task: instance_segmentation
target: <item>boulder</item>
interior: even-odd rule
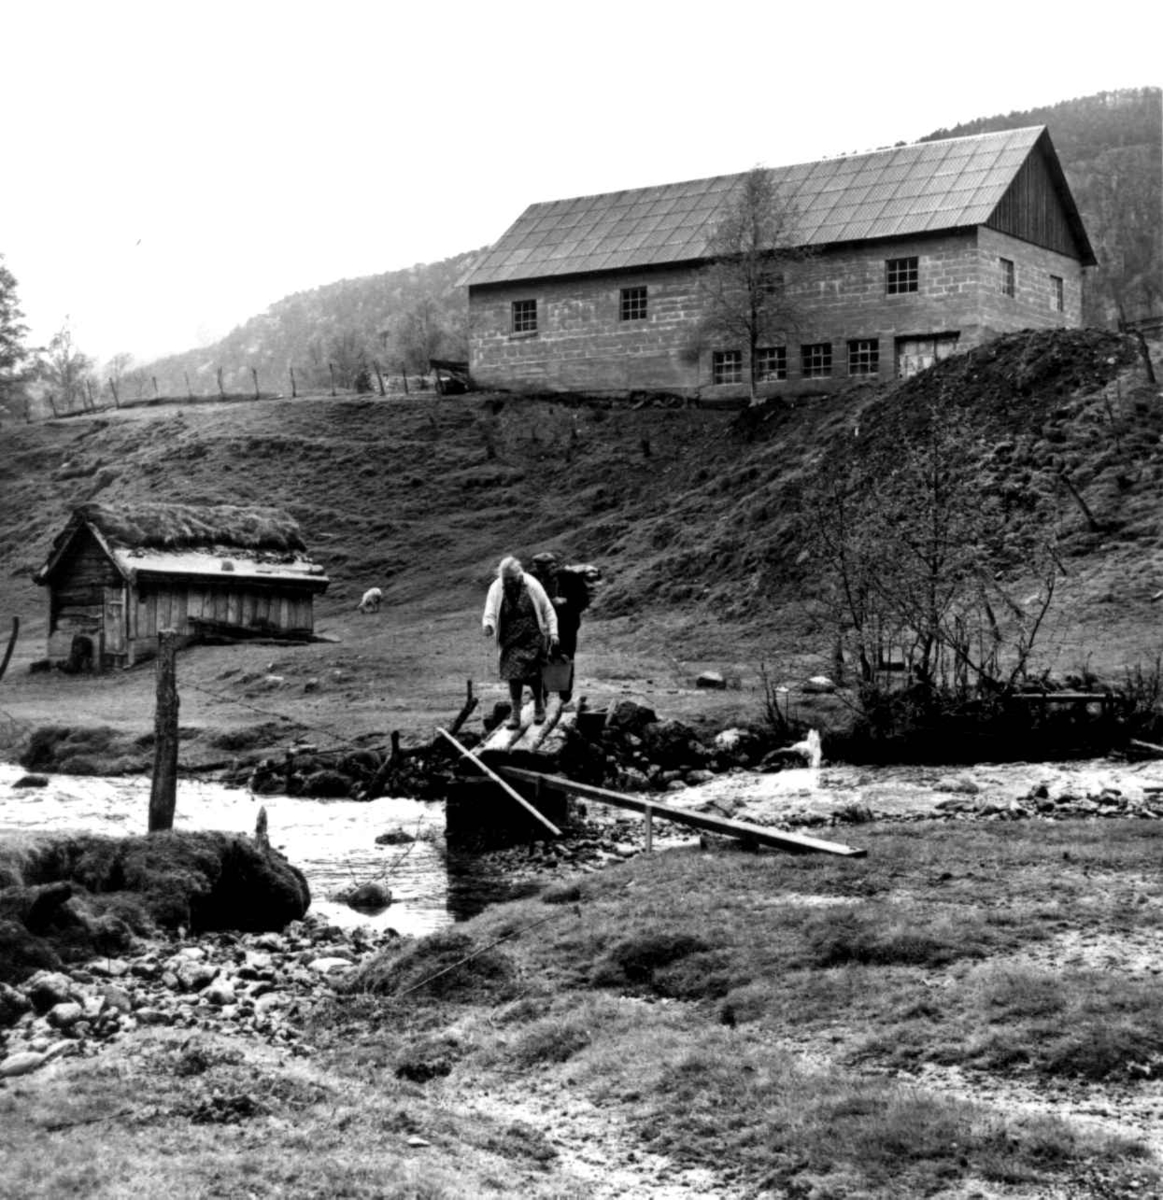
[[[350,889],[343,897],[343,901],[352,909],[371,912],[381,911],[392,903],[392,892],[384,883],[377,881],[369,881]]]
[[[716,671],[703,671],[696,679],[696,686],[700,688],[721,690],[727,688],[726,680],[722,674]]]
[[[654,721],[643,728],[642,736],[646,751],[652,761],[665,770],[699,767],[706,760],[708,752],[694,729],[684,723],[674,720]]]
[[[606,729],[613,732],[641,734],[645,727],[657,721],[657,714],[648,707],[629,700],[612,701],[606,712],[605,725]]]

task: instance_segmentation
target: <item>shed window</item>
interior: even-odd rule
[[[999,258],[999,289],[1001,294],[1012,297],[1015,295],[1015,267],[1013,261],[1005,258]]]
[[[758,348],[756,352],[756,377],[758,382],[778,381],[787,380],[787,356],[785,347],[776,347]]]
[[[823,378],[830,377],[832,373],[832,347],[830,343],[817,343],[801,345],[801,372],[804,378]]]
[[[850,376],[864,376],[877,375],[879,371],[879,343],[877,339],[860,339],[848,341],[848,372]]]
[[[647,288],[643,286],[620,289],[620,319],[624,321],[645,320],[647,316]]]
[[[712,362],[712,375],[714,384],[732,384],[742,382],[742,369],[743,359],[742,352],[738,350],[713,351]]]
[[[889,295],[918,292],[918,256],[886,260],[886,294]]]
[[[1063,278],[1054,275],[1050,275],[1051,293],[1051,298],[1053,311],[1060,312],[1064,312],[1064,283]]]
[[[512,334],[532,334],[537,332],[537,303],[535,299],[526,299],[512,301]]]

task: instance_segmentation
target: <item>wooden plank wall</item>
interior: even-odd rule
[[[194,617],[252,628],[272,626],[279,631],[313,630],[313,596],[305,593],[277,593],[268,588],[247,587],[238,583],[221,587],[180,581],[172,584],[148,585],[139,588],[130,619],[130,635],[136,642],[153,641],[160,629],[174,628],[184,635],[188,630],[188,617]]]

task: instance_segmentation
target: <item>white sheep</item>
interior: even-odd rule
[[[364,613],[374,613],[378,612],[382,602],[383,596],[382,590],[377,587],[372,587],[366,591],[357,607],[359,612]]]

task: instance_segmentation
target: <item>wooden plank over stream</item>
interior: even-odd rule
[[[544,748],[547,742],[556,743],[562,738],[557,726],[570,724],[576,714],[572,711],[564,713],[560,697],[554,696],[547,701],[545,720],[538,725],[533,722],[534,704],[530,702],[526,704],[521,716],[521,727],[516,730],[509,729],[503,722],[490,732],[474,752],[479,755],[483,751],[535,751]]]
[[[847,857],[865,857],[868,850],[807,836],[696,812],[633,797],[595,786],[578,783],[563,777],[546,775],[513,767],[499,767],[499,773],[507,778],[584,797],[611,806],[651,815],[695,828],[793,852],[816,852]]]

